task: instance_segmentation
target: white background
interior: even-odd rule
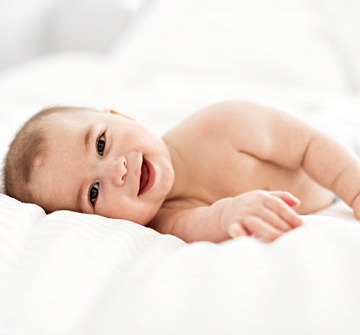
[[[145,0],[26,0],[0,0],[0,71],[35,57],[40,54],[66,50],[89,50],[100,52],[108,50],[114,42],[118,40],[127,27],[131,24],[135,16],[144,6]]]

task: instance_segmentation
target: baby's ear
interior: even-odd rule
[[[108,108],[110,109],[106,109],[105,112],[106,113],[107,113],[118,115],[129,119],[133,119],[132,118],[126,115],[116,111],[117,110],[112,109]]]

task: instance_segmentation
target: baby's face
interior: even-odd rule
[[[174,174],[169,153],[162,139],[152,133],[144,126],[124,116],[112,113],[100,113],[91,110],[74,113],[57,113],[50,116],[51,123],[46,131],[49,137],[47,141],[48,149],[44,157],[35,162],[35,173],[31,183],[35,201],[49,211],[64,209],[87,213],[93,213],[112,218],[119,218],[133,221],[143,225],[149,223],[161,206],[166,196],[170,191],[174,181]]]

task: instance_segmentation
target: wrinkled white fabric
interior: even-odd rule
[[[247,237],[216,244],[205,242],[187,244],[175,237],[161,234],[134,223],[63,211],[46,216],[40,208],[34,205],[25,205],[2,194],[0,201],[2,205],[0,215],[0,334],[53,334],[231,334],[235,333],[256,334],[358,334],[360,323],[358,316],[360,312],[360,227],[347,208],[340,204],[332,208],[338,216],[331,212],[303,217],[306,224],[269,244]]]

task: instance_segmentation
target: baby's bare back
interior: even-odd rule
[[[164,139],[171,151],[176,152],[173,159],[176,178],[174,187],[178,189],[179,198],[195,205],[210,205],[221,198],[232,197],[253,190],[264,190],[273,191],[277,190],[288,191],[301,200],[301,205],[295,209],[300,214],[308,214],[326,207],[333,201],[333,193],[316,183],[307,175],[302,167],[290,168],[260,158],[250,152],[245,141],[233,141],[236,137],[249,136],[250,129],[239,128],[236,136],[227,132],[226,119],[220,124],[212,124],[211,120],[207,125],[205,113],[200,113],[188,119],[165,135]],[[256,131],[252,136],[257,136]],[[237,145],[244,142],[242,146]]]

